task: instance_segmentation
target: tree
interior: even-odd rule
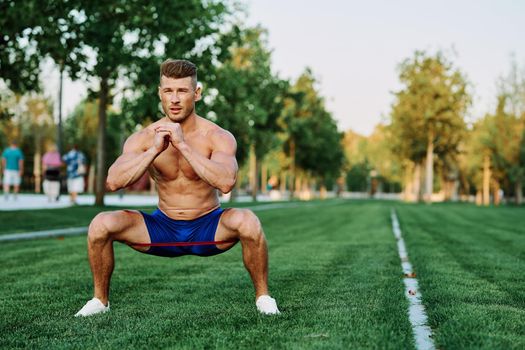
[[[62,51],[54,49],[58,39],[63,47],[69,38],[74,38],[69,48],[75,56],[77,52],[86,53],[75,60],[75,67],[79,62],[81,75],[87,79],[95,79],[98,83],[98,88],[93,93],[99,100],[98,120],[96,204],[102,206],[105,192],[106,162],[106,130],[107,108],[113,98],[112,93],[117,81],[123,77],[130,88],[144,86],[144,82],[151,83],[151,74],[156,77],[160,62],[167,56],[186,58],[199,58],[201,62],[211,64],[213,44],[206,44],[201,41],[205,38],[214,39],[210,36],[219,31],[229,10],[224,3],[213,1],[189,0],[183,3],[170,1],[161,5],[143,0],[132,1],[122,0],[114,0],[107,2],[88,2],[77,0],[63,1],[60,6],[53,7],[54,2],[50,0],[42,1],[31,0],[24,3],[30,10],[52,7],[53,17],[60,27],[58,32],[48,28],[57,29],[37,15],[39,20],[35,22],[26,16],[20,16],[21,27],[25,27],[24,32],[39,33],[37,48],[39,58],[50,54],[56,60],[60,55],[51,54]],[[7,13],[10,18],[21,15],[18,10],[12,10],[17,7],[9,5]],[[66,60],[57,63],[68,67],[70,61]],[[152,85],[149,93],[155,96],[155,89]],[[20,51],[15,42],[15,53]],[[29,58],[25,62],[33,62]]]
[[[260,161],[277,143],[277,133],[280,129],[277,122],[282,110],[282,96],[287,85],[272,72],[271,65],[271,53],[267,46],[267,31],[260,27],[243,29],[235,28],[236,32],[230,36],[235,39],[229,49],[230,57],[216,69],[216,79],[209,83],[210,88],[207,117],[215,121],[221,126],[233,133],[237,140],[237,158],[241,167],[251,154],[252,159],[251,172],[251,182],[252,196],[255,201],[258,187],[257,175]]]
[[[500,79],[499,84],[499,96],[505,97],[504,110],[510,117],[505,119],[514,125],[509,135],[506,135],[507,149],[507,157],[509,164],[508,174],[509,180],[513,185],[513,190],[517,204],[521,204],[523,200],[523,186],[525,179],[525,71],[521,72],[515,58],[512,58],[511,67],[508,74]]]
[[[412,57],[406,60],[400,65],[400,80],[405,87],[396,93],[396,100],[392,108],[391,121],[392,145],[394,152],[416,164],[416,174],[424,158],[426,161],[425,201],[430,202],[433,186],[434,154],[441,158],[458,155],[458,148],[465,131],[464,115],[471,101],[470,97],[467,91],[467,82],[462,73],[451,64],[441,53],[431,56],[419,51]]]
[[[52,105],[51,101],[42,95],[34,92],[23,95],[16,94],[9,90],[5,90],[3,96],[2,106],[12,113],[11,117],[0,120],[0,150],[7,146],[9,141],[16,140],[19,144],[23,151],[25,156],[25,162],[24,171],[25,175],[32,174],[31,180],[35,182],[30,181],[24,181],[23,186],[33,184],[35,192],[39,192],[41,183],[41,157],[45,149],[46,145],[54,141],[54,136],[55,130],[52,113]]]
[[[342,168],[344,159],[344,153],[342,144],[343,134],[339,132],[335,121],[325,108],[323,100],[315,88],[315,79],[311,70],[307,69],[291,88],[286,99],[281,121],[287,136],[284,145],[284,150],[291,158],[293,184],[296,180],[296,172],[297,168],[309,173],[314,176],[320,178],[323,187],[326,183],[327,178],[338,178]],[[292,194],[296,189],[294,184]]]
[[[61,126],[62,120],[62,84],[63,74],[66,73],[77,79],[81,68],[81,63],[87,60],[86,54],[79,38],[75,33],[79,32],[80,21],[74,9],[78,4],[74,4],[73,1],[49,1],[51,0],[17,2],[9,0],[1,0],[0,7],[4,10],[0,25],[6,32],[0,40],[0,77],[4,79],[14,92],[23,93],[40,90],[39,78],[40,62],[48,57],[58,64],[60,75],[57,142],[59,150],[61,150],[62,138]]]
[[[346,131],[343,143],[347,162],[345,168],[347,175],[347,185],[349,190],[362,192],[369,191],[371,195],[377,191],[381,191],[384,189],[389,192],[396,191],[401,180],[400,175],[400,163],[390,148],[390,140],[389,129],[386,125],[378,124],[371,135],[367,137],[358,134],[350,130]]]
[[[88,177],[89,175],[88,189],[91,190],[94,183],[92,177],[94,175],[93,166],[94,162],[97,158],[97,148],[98,116],[99,105],[97,100],[89,100],[87,99],[80,102],[66,120],[64,124],[65,138],[65,144],[71,146],[76,144],[80,150],[86,154],[89,167]],[[119,155],[122,148],[123,137],[120,122],[120,115],[116,113],[113,108],[109,105],[108,112],[107,134],[108,156],[105,164],[107,168]]]
[[[490,205],[490,185],[492,173],[491,168],[492,150],[493,138],[492,131],[495,125],[493,116],[487,115],[485,117],[475,122],[471,132],[467,141],[467,164],[470,177],[472,178],[477,192],[477,204]]]
[[[7,86],[15,93],[22,93],[39,90],[39,69],[40,61],[34,37],[39,32],[35,29],[41,25],[44,17],[36,2],[30,1],[0,0],[0,28],[2,28],[2,35],[0,35],[0,78],[4,80]]]
[[[368,162],[366,151],[367,142],[367,138],[351,130],[347,130],[344,135],[343,141],[346,163],[344,169],[346,176],[346,186],[349,191],[362,192],[366,192],[368,189],[368,181],[370,169]]]

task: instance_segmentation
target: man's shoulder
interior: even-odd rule
[[[212,139],[221,139],[230,140],[235,142],[235,138],[232,133],[213,122],[209,120],[202,117],[198,117],[200,118],[199,122],[203,124],[203,128],[205,131],[206,135]]]
[[[126,147],[137,148],[143,148],[148,147],[151,141],[155,134],[152,124],[132,134],[127,138],[126,143]]]
[[[225,129],[210,121],[207,121],[210,123],[206,132],[206,137],[212,144],[211,148],[215,150],[219,150],[236,153],[237,145],[235,138],[232,133]]]

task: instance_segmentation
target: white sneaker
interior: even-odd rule
[[[280,312],[277,307],[276,300],[268,295],[263,295],[256,299],[256,306],[259,312],[263,314],[268,315],[280,314]]]
[[[75,314],[75,317],[84,316],[90,316],[95,314],[108,312],[110,309],[110,305],[108,300],[108,304],[106,307],[98,298],[94,298],[90,300],[82,307],[80,311]]]

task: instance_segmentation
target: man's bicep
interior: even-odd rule
[[[237,171],[238,167],[236,157],[236,153],[237,145],[234,137],[230,133],[225,131],[222,131],[214,137],[214,148],[211,156],[211,160],[222,164],[229,167],[232,171]]]
[[[237,161],[234,154],[233,156],[230,154],[219,151],[214,151],[211,156],[211,160],[217,163],[219,163],[229,168],[229,170],[237,172],[236,171],[238,170],[238,166]]]
[[[145,143],[145,138],[143,134],[141,133],[135,133],[130,136],[126,141],[123,146],[122,155],[127,154],[138,154],[143,152],[147,149]]]

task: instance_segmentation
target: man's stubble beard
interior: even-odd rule
[[[169,111],[169,106],[168,108],[168,112],[163,106],[164,113],[167,118],[171,121],[177,123],[182,123],[194,112],[195,108],[194,104],[193,106],[189,112],[179,116],[180,115],[174,116],[176,117],[171,117]]]

